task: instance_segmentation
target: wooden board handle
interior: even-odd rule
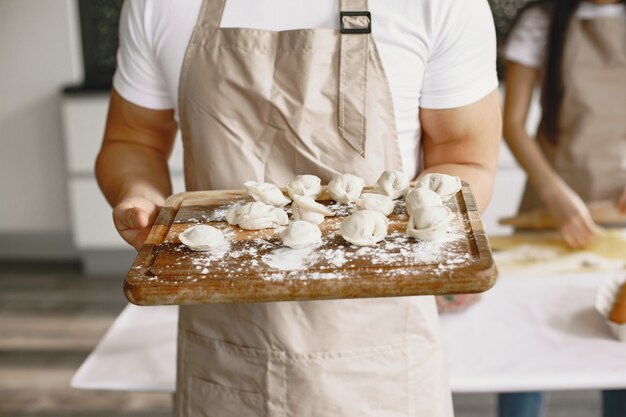
[[[500,225],[508,225],[523,229],[555,229],[557,226],[550,213],[545,209],[538,209],[522,213],[516,216],[499,219]],[[604,225],[626,224],[626,214],[620,212],[613,201],[605,200],[587,203],[592,218],[597,224]]]

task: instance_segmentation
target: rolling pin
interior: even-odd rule
[[[500,225],[509,225],[521,229],[555,229],[557,226],[550,213],[545,209],[538,209],[518,214],[517,216],[499,219]],[[626,225],[626,214],[620,212],[613,201],[604,200],[587,203],[589,211],[594,222],[600,225],[612,225],[621,224]]]

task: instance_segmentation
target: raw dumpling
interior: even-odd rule
[[[255,181],[248,181],[243,184],[247,192],[254,200],[277,207],[282,207],[290,203],[290,199],[284,196],[282,192],[276,185],[269,183],[259,183]]]
[[[443,202],[450,200],[462,187],[462,185],[459,177],[436,173],[429,173],[418,179],[416,185],[417,188],[426,187],[439,194]]]
[[[384,239],[387,234],[388,219],[380,212],[366,209],[357,211],[341,222],[340,227],[342,236],[345,240],[352,244],[359,246],[371,246]]]
[[[399,198],[405,195],[409,188],[409,180],[403,172],[399,171],[384,171],[377,182],[376,189],[381,193],[393,199]]]
[[[287,225],[289,220],[286,212],[282,209],[260,202],[251,202],[240,207],[230,210],[226,215],[227,222],[232,225],[239,225],[242,229],[251,230],[257,230],[277,227]]]
[[[406,233],[410,237],[421,240],[434,240],[443,237],[447,232],[452,215],[451,211],[448,207],[442,206],[435,206],[418,209],[412,215],[409,220]]]
[[[207,225],[197,225],[188,228],[179,234],[180,241],[192,250],[197,251],[206,251],[226,245],[228,242],[221,230]]]
[[[347,204],[356,200],[360,195],[364,187],[364,180],[361,178],[351,174],[341,174],[331,180],[328,185],[328,190],[333,200],[334,200],[340,203]]]
[[[321,231],[318,226],[307,221],[294,221],[289,224],[287,228],[280,233],[280,236],[284,245],[296,249],[298,249],[314,245],[321,242]]]
[[[439,206],[443,206],[443,202],[440,196],[435,192],[428,188],[423,187],[419,188],[416,188],[409,191],[405,198],[406,210],[410,217],[413,213],[413,212],[419,209],[427,207]]]
[[[317,225],[323,222],[325,216],[334,216],[334,213],[321,204],[316,202],[312,197],[294,195],[294,200],[292,205],[293,219],[306,221]]]
[[[315,199],[321,194],[321,180],[319,177],[312,175],[298,175],[289,182],[286,187],[289,195],[293,200],[296,195],[302,196],[306,196]]]
[[[356,202],[358,208],[365,209],[374,210],[379,212],[386,216],[390,215],[394,211],[395,202],[389,197],[385,195],[379,194],[367,193],[363,193],[360,197]]]

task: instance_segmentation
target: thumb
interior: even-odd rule
[[[137,207],[133,207],[126,210],[123,217],[123,221],[126,226],[131,229],[140,229],[145,228],[148,224],[148,213],[143,209]]]

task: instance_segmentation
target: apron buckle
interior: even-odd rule
[[[366,34],[371,33],[371,13],[368,11],[340,11],[340,33],[345,34]]]

